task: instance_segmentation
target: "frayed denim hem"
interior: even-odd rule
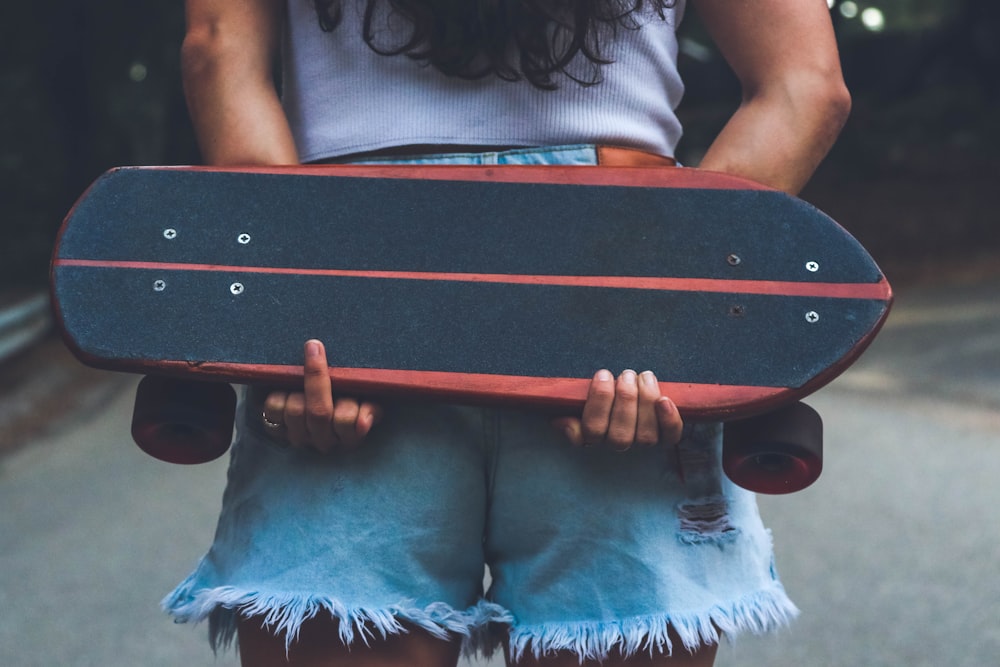
[[[261,617],[263,625],[276,635],[285,634],[286,651],[295,642],[303,623],[325,612],[338,621],[340,639],[346,646],[359,641],[369,646],[372,641],[407,632],[404,622],[415,626],[440,639],[462,638],[464,654],[472,654],[481,643],[485,628],[494,623],[511,624],[512,616],[500,606],[483,601],[465,611],[459,611],[444,603],[439,602],[420,607],[408,601],[378,609],[349,607],[337,600],[320,596],[304,596],[293,593],[270,594],[225,587],[195,591],[186,582],[161,602],[163,609],[179,623],[208,621],[209,639],[213,651],[225,650],[234,644],[239,617]]]
[[[719,606],[702,613],[655,615],[608,622],[588,622],[513,626],[510,631],[509,649],[512,660],[517,661],[528,652],[537,659],[559,652],[572,652],[581,660],[605,660],[613,654],[628,657],[640,653],[673,655],[674,646],[667,629],[673,629],[687,651],[694,652],[699,646],[718,644],[723,634],[730,639],[746,632],[761,634],[786,626],[798,615],[799,611],[780,586],[752,595],[728,607]]]

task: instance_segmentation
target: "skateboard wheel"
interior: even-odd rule
[[[771,494],[786,494],[802,490],[817,480],[822,470],[822,420],[817,412],[803,403],[794,403],[781,409],[752,418],[726,423],[724,434],[723,467],[728,478],[739,486],[758,493]]]
[[[177,380],[163,377],[147,376],[140,383],[137,389],[132,424],[132,435],[139,448],[153,457],[170,463],[193,464],[211,461],[225,453],[231,444],[236,403],[235,391],[228,384]]]

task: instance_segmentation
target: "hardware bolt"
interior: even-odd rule
[[[737,266],[741,264],[742,260],[738,255],[734,254],[730,254],[727,258],[727,263],[732,266]]]
[[[814,261],[808,261],[805,266],[807,270],[814,273],[819,271],[819,264]]]
[[[249,244],[251,240],[251,236],[246,233],[241,233],[238,238],[238,242],[243,245]]]
[[[163,235],[165,239],[172,240],[177,237],[177,232],[174,228],[169,228],[164,230]]]
[[[231,285],[230,290],[233,295],[239,295],[243,293],[245,289],[242,283],[236,282]]]
[[[815,311],[808,311],[805,316],[806,321],[812,324],[817,323],[820,318],[819,314]]]
[[[166,289],[166,283],[163,279],[159,279],[153,282],[153,287],[154,291],[161,292]]]

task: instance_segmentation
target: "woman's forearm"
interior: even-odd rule
[[[707,151],[701,164],[705,168],[741,175],[794,194],[802,188],[831,147],[843,126],[850,109],[850,98],[842,77],[838,51],[826,0],[693,0],[710,33],[741,83],[743,94],[741,105]]]
[[[788,92],[776,91],[746,98],[706,152],[700,167],[740,175],[796,195],[802,189],[833,145],[850,111],[850,98],[845,88],[825,82],[816,82],[812,85],[803,84]]]
[[[189,0],[186,4],[188,26],[181,54],[183,83],[190,114],[205,162],[218,165],[259,164],[292,164],[298,161],[294,141],[276,91],[272,76],[281,31],[282,3],[272,0],[252,0],[236,3],[226,0]]]

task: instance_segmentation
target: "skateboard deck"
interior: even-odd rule
[[[327,346],[331,377],[339,393],[377,396],[418,396],[460,402],[578,410],[597,368],[653,370],[686,419],[731,419],[758,414],[808,395],[847,369],[873,338],[889,312],[892,290],[873,259],[843,228],[806,202],[743,179],[698,170],[615,167],[316,166],[224,170],[192,167],[120,168],[104,174],[83,195],[63,223],[50,268],[53,303],[64,339],[82,362],[105,369],[230,382],[301,385],[303,340],[319,337]]]

